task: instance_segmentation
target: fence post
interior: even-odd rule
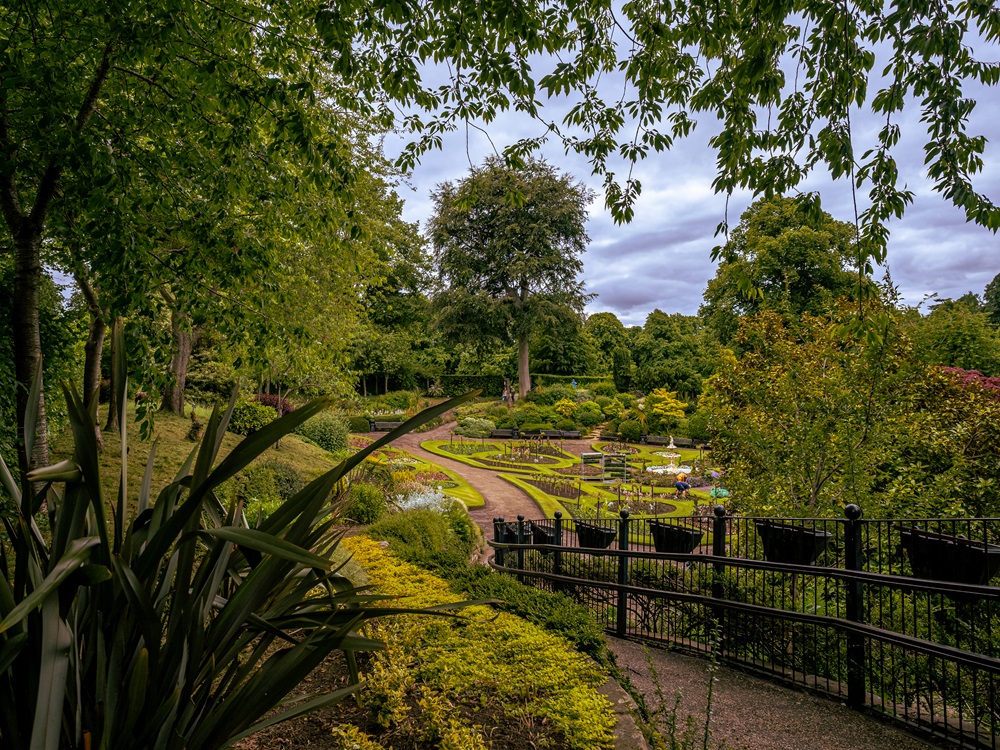
[[[554,515],[554,539],[555,545],[561,547],[563,542],[562,511],[556,511]],[[553,572],[559,576],[562,572],[562,556],[561,551],[557,550],[554,554]]]
[[[721,504],[715,506],[713,510],[714,515],[713,524],[713,557],[726,557],[726,508]],[[716,599],[725,599],[725,592],[723,582],[723,577],[725,569],[725,564],[721,562],[715,562],[712,586],[712,597]],[[721,607],[716,607],[714,613],[717,625],[721,632],[725,610]]]
[[[864,637],[860,634],[848,632],[846,637],[847,643],[847,682],[848,706],[859,710],[865,706]],[[845,566],[848,571],[860,571],[862,567],[861,542],[861,520],[862,512],[859,506],[850,503],[845,509]],[[846,617],[848,621],[859,623],[863,621],[863,582],[851,580],[847,582],[846,601]]]
[[[617,613],[616,632],[619,637],[625,637],[627,626],[627,614],[628,596],[624,588],[628,583],[628,556],[622,554],[619,558],[618,575],[618,583],[620,587],[617,599]],[[619,550],[627,552],[629,547],[629,511],[624,509],[620,512],[619,531]]]
[[[522,545],[526,543],[525,538],[525,522],[523,513],[517,516],[517,541],[518,545]],[[517,565],[519,571],[523,571],[525,556],[523,547],[519,547],[517,551]],[[519,573],[518,580],[524,584],[524,576]]]
[[[494,517],[493,522],[493,541],[501,544],[504,540],[503,528],[504,517]],[[495,552],[494,556],[496,564],[501,566],[504,565],[504,550],[500,548],[495,548]]]

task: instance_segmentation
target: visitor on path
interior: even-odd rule
[[[675,497],[687,499],[691,485],[685,481],[687,477],[682,473],[677,475],[675,483]]]

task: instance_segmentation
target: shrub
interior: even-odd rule
[[[563,398],[556,402],[553,407],[558,413],[564,417],[571,417],[577,408],[577,403],[569,399]]]
[[[499,417],[495,422],[498,429],[514,429],[518,427],[518,422],[515,414],[512,412]]]
[[[497,599],[496,608],[519,616],[548,630],[562,635],[579,650],[589,655],[602,664],[607,664],[609,660],[607,645],[603,633],[603,628],[588,608],[563,594],[549,592],[520,583],[512,576],[495,572],[484,566],[469,566],[448,577],[455,591],[468,594],[472,599]]]
[[[602,381],[590,385],[589,389],[594,396],[613,398],[619,393],[613,381]]]
[[[277,418],[277,413],[274,408],[255,401],[237,401],[227,430],[236,434],[247,435],[266,426]]]
[[[565,419],[555,424],[555,429],[567,431],[572,431],[577,430],[577,424],[571,419]]]
[[[496,429],[496,425],[493,421],[482,418],[469,417],[459,421],[458,425],[454,431],[456,435],[477,438],[485,438],[490,436],[492,430]]]
[[[350,432],[355,433],[366,433],[370,431],[370,423],[367,417],[359,415],[354,415],[346,417],[348,426]]]
[[[377,653],[365,675],[367,686],[359,697],[375,722],[389,729],[406,747],[485,748],[480,728],[463,723],[465,715],[486,716],[505,731],[505,747],[559,747],[568,750],[599,750],[613,747],[615,718],[611,705],[595,691],[607,678],[593,662],[567,648],[564,640],[504,611],[494,615],[486,607],[472,607],[467,618],[446,621],[440,618],[406,616],[375,624],[372,633],[387,643],[387,651]],[[357,537],[347,542],[380,594],[400,597],[398,607],[426,607],[460,600],[444,580],[397,559],[368,539]],[[528,728],[526,737],[515,734]]]
[[[642,432],[640,423],[635,420],[623,420],[618,426],[618,432],[622,439],[628,442],[637,442],[641,439]]]
[[[550,430],[554,428],[550,422],[532,422],[523,424],[520,428],[522,431],[545,430]]]
[[[538,386],[533,389],[527,394],[526,399],[528,402],[537,404],[541,406],[552,406],[561,400],[566,399],[576,404],[577,391],[569,385],[556,384],[546,387]]]
[[[593,401],[601,408],[602,412],[605,412],[606,408],[612,404],[614,399],[610,397],[601,395],[598,395],[594,397]]]
[[[379,397],[378,401],[388,409],[403,412],[416,408],[419,402],[420,394],[416,391],[394,391]]]
[[[283,415],[293,412],[295,408],[287,399],[283,398],[276,394],[259,394],[251,399],[274,409],[276,413]]]
[[[306,483],[302,476],[293,466],[277,460],[263,461],[261,465],[272,473],[277,496],[282,501],[288,500],[303,488]]]
[[[372,525],[365,532],[368,537],[380,541],[387,541],[394,553],[407,562],[432,571],[457,569],[466,566],[476,545],[468,536],[471,532],[468,525],[459,523],[453,513],[422,509],[391,514]]]
[[[359,524],[368,525],[375,523],[382,519],[389,512],[384,492],[375,485],[366,483],[358,483],[351,486],[344,508],[343,515]]]
[[[346,451],[348,447],[348,439],[349,427],[347,421],[340,415],[331,411],[326,411],[315,416],[296,429],[296,433],[307,438],[325,450],[332,452],[339,452]]]
[[[603,418],[603,414],[600,406],[596,403],[592,401],[581,403],[574,415],[575,419],[586,427],[593,427],[601,422]]]

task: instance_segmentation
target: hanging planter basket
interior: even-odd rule
[[[703,536],[703,531],[676,524],[652,520],[650,520],[649,527],[656,552],[689,554],[699,545]]]
[[[832,536],[831,532],[799,525],[768,521],[757,521],[755,524],[762,541],[765,559],[771,562],[790,564],[809,565],[813,564],[825,550]]]
[[[615,529],[577,521],[576,524],[576,531],[579,544],[580,547],[588,548],[607,549],[615,539],[618,533]]]
[[[990,580],[1000,571],[1000,546],[983,542],[979,542],[960,537],[915,529],[901,531],[902,543],[915,577],[943,581],[981,585],[988,585]]]

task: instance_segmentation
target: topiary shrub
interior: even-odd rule
[[[251,399],[272,408],[278,413],[282,415],[293,412],[295,408],[290,401],[275,394],[259,394]]]
[[[359,415],[354,415],[346,417],[348,426],[350,432],[355,433],[366,433],[370,431],[370,424],[367,417]]]
[[[565,419],[555,424],[555,429],[567,431],[574,431],[578,429],[577,424],[571,419]]]
[[[242,435],[247,435],[260,429],[276,419],[278,415],[274,408],[255,401],[237,401],[227,431]]]
[[[511,414],[506,414],[496,419],[495,424],[498,429],[514,429],[518,427],[518,422],[514,414],[510,413]]]
[[[618,432],[622,439],[628,442],[639,442],[642,432],[640,423],[635,420],[623,420],[618,426]]]
[[[496,429],[496,425],[493,421],[483,418],[469,417],[459,421],[457,426],[453,432],[458,435],[475,438],[483,438],[490,437],[492,431]]]
[[[343,515],[359,524],[366,525],[374,524],[383,518],[388,512],[388,505],[383,491],[374,485],[366,483],[357,483],[352,486],[348,494],[348,498],[346,502]]]
[[[340,415],[331,411],[326,411],[315,416],[296,429],[295,433],[310,440],[325,450],[332,452],[347,451],[349,428],[347,421]]]

